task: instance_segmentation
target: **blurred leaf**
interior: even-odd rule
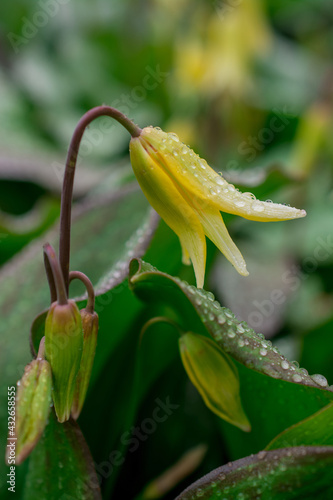
[[[65,152],[64,150],[63,157],[59,158],[59,153],[50,154],[44,157],[37,156],[37,157],[27,154],[22,158],[9,154],[6,156],[0,156],[0,180],[12,180],[30,182],[59,195],[61,191],[64,170],[65,168]],[[82,196],[105,179],[111,171],[105,168],[88,167],[84,165],[79,165],[80,173],[76,176],[74,188],[74,197]]]
[[[30,457],[28,473],[23,496],[23,500],[55,500],[64,499],[101,500],[101,494],[91,455],[78,424],[72,420],[59,424],[52,410],[48,425],[40,441]]]
[[[284,448],[288,446],[311,446],[315,445],[328,446],[333,446],[333,402],[317,412],[313,415],[284,431],[275,438],[267,445],[266,450],[270,450],[280,448]]]
[[[333,447],[295,447],[259,453],[225,465],[213,471],[199,480],[184,491],[176,500],[189,500],[199,497],[205,500],[218,500],[227,494],[227,498],[250,500],[259,496],[262,500],[311,500],[315,498],[319,500],[326,500],[333,496],[333,486],[331,475],[333,463]]]
[[[59,203],[52,200],[45,199],[40,202],[31,210],[23,215],[14,216],[0,211],[0,264],[2,264],[16,253],[31,240],[37,237],[49,228],[59,216]]]
[[[333,354],[332,341],[333,321],[331,318],[330,320],[316,328],[306,332],[302,338],[303,342],[303,347],[301,357],[301,361],[303,365],[308,367],[312,372],[316,373],[320,372],[331,381],[333,377]]]

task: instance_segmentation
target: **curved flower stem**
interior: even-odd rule
[[[78,271],[71,271],[69,274],[69,282],[70,284],[73,279],[78,279],[83,282],[86,288],[88,296],[87,306],[86,308],[89,312],[93,313],[94,312],[95,304],[95,294],[93,286],[91,282],[87,276],[83,273]]]
[[[56,292],[56,299],[59,305],[67,305],[67,295],[64,281],[62,273],[54,250],[52,246],[47,242],[43,247],[44,253],[44,257],[46,257],[48,262],[50,271],[51,271],[50,276],[52,276],[53,282],[55,286]],[[51,299],[53,294],[51,290]]]
[[[92,109],[85,113],[79,121],[75,129],[69,148],[67,156],[63,184],[61,203],[60,230],[59,260],[65,283],[66,292],[68,293],[69,279],[70,240],[71,224],[71,210],[73,187],[75,170],[80,143],[84,132],[87,126],[95,119],[102,116],[108,116],[116,120],[128,130],[132,137],[138,137],[142,130],[123,114],[114,108],[107,106],[99,106]]]
[[[180,327],[180,325],[175,322],[167,317],[159,316],[148,320],[142,328],[140,334],[139,343],[141,343],[144,334],[145,334],[149,327],[156,323],[160,323],[162,322],[168,324],[174,328],[180,336],[184,334],[184,330]]]

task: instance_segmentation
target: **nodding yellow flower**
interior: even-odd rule
[[[279,204],[258,201],[251,193],[242,193],[230,184],[187,146],[181,143],[177,135],[171,133],[167,134],[158,128],[147,127],[143,129],[138,137],[132,137],[130,144],[130,153],[133,170],[144,193],[149,202],[169,226],[179,237],[183,253],[183,262],[189,265],[192,260],[198,288],[202,288],[204,283],[206,256],[206,236],[212,241],[233,265],[242,276],[248,275],[245,262],[240,252],[232,240],[223,221],[220,211],[238,215],[250,220],[259,221],[273,221],[294,219],[306,216],[306,211]]]

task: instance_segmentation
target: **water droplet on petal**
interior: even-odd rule
[[[284,359],[281,363],[281,367],[286,370],[289,368],[289,363],[285,360]]]
[[[297,374],[295,374],[292,376],[292,380],[297,383],[298,383],[302,381],[302,379],[301,375]]]
[[[264,207],[263,203],[257,200],[253,202],[251,206],[252,210],[256,212],[260,212],[264,211]]]
[[[249,199],[250,200],[256,200],[256,198],[254,194],[250,192],[245,192],[241,194],[243,195],[242,196]]]
[[[173,133],[169,133],[168,136],[169,139],[171,139],[176,142],[179,142],[179,138],[178,138],[177,134]]]

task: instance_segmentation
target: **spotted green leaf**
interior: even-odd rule
[[[333,447],[295,447],[269,451],[262,451],[257,454],[233,462],[214,470],[193,484],[178,496],[176,500],[220,500],[225,499],[252,500],[258,498],[262,500],[314,500],[326,500],[333,497],[332,469],[333,465]]]
[[[232,458],[235,459],[263,448],[278,434],[292,425],[306,418],[333,401],[333,393],[325,378],[317,375],[312,377],[303,369],[294,364],[281,354],[270,342],[250,328],[245,322],[240,322],[229,309],[222,307],[214,298],[213,294],[189,285],[178,278],[174,278],[153,268],[150,264],[133,259],[130,270],[130,285],[134,293],[142,300],[151,304],[159,302],[169,306],[183,329],[211,337],[216,341],[223,351],[232,357],[237,367],[240,379],[240,392],[243,408],[252,426],[252,432],[245,435],[241,431],[220,420],[221,430]]]

